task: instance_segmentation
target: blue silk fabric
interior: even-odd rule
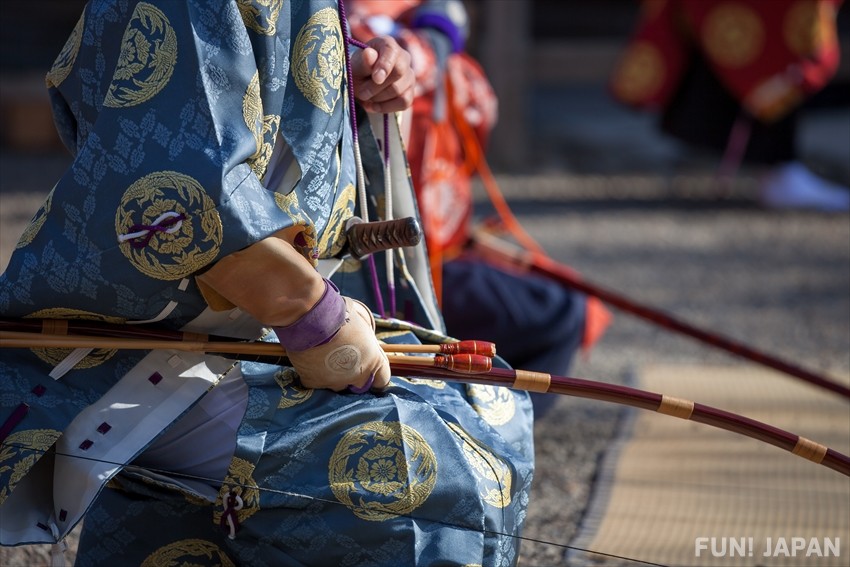
[[[325,0],[155,0],[147,2],[90,1],[47,77],[57,128],[75,158],[26,229],[0,282],[0,309],[5,317],[92,320],[119,323],[154,321],[165,328],[188,329],[208,310],[192,277],[223,257],[286,227],[301,231],[299,241],[307,258],[332,258],[344,245],[344,224],[355,212],[355,178],[341,29],[336,2]],[[386,392],[358,395],[301,389],[292,367],[242,362],[224,366],[217,378],[239,371],[249,387],[249,401],[228,472],[224,479],[190,479],[213,487],[213,498],[184,478],[133,466],[131,454],[97,478],[67,478],[68,486],[93,486],[98,499],[84,503],[85,527],[77,561],[79,565],[171,564],[226,565],[510,565],[516,563],[533,470],[532,415],[527,394],[488,386],[394,377]],[[115,391],[144,359],[146,352],[95,348],[57,381],[48,375],[70,353],[68,348],[3,349],[0,361],[0,422],[8,433],[0,450],[0,543],[10,545],[55,541],[48,520],[66,534],[74,524],[53,501],[67,482],[53,474],[54,447],[71,423]],[[379,324],[379,337],[388,342],[442,342],[441,323],[428,316],[422,295],[434,293],[415,284],[402,260],[396,264],[399,317]],[[377,309],[368,263],[348,261],[332,277],[343,293]],[[283,140],[300,168],[300,176],[290,192],[277,192],[264,184],[277,140]],[[384,183],[379,146],[368,128],[359,129],[369,194],[381,205]],[[17,536],[6,504],[25,483],[43,495],[15,511],[15,522],[31,522],[43,536]],[[108,446],[122,418],[135,405],[132,395],[109,407],[111,417],[92,434],[92,443]],[[243,499],[233,540],[221,526],[227,496],[236,493]],[[223,320],[214,332],[256,339],[264,333],[241,336]],[[382,254],[375,257],[380,288],[387,292]]]

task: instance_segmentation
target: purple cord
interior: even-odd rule
[[[355,99],[353,89],[353,75],[349,53],[348,45],[356,41],[353,37],[349,37],[349,33],[344,4],[344,0],[339,0],[338,4],[340,17],[341,31],[343,35],[344,47],[344,55],[347,79],[349,87],[348,93],[350,117],[354,144],[358,144],[358,135],[356,123],[356,110]]]
[[[351,393],[358,394],[363,394],[367,392],[372,388],[375,379],[375,375],[376,374],[372,373],[366,383],[362,386],[358,387],[353,385],[349,385],[348,389]]]
[[[352,37],[350,37],[349,39],[348,37],[348,42],[356,47],[358,47],[362,49],[369,47],[366,43],[360,41]]]
[[[384,143],[383,142],[384,164],[386,168],[389,163],[389,127],[388,114],[384,114],[383,117]]]
[[[354,45],[363,48],[368,47],[363,43],[349,36],[349,32],[344,4],[344,0],[339,0],[338,4],[340,19],[341,31],[343,35],[344,47],[344,55],[348,88],[349,109],[353,139],[353,143],[356,147],[359,143],[356,119],[356,106],[355,101],[353,75],[349,53],[349,45]],[[384,306],[376,269],[374,258],[370,254],[368,261],[376,303],[381,316],[385,316]],[[362,207],[368,207],[368,203],[362,203]]]
[[[10,416],[5,421],[0,429],[0,442],[4,441],[11,433],[20,422],[24,419],[28,412],[30,407],[28,404],[21,402],[12,412]]]
[[[389,145],[389,118],[388,114],[383,114],[383,125],[384,135],[383,139],[384,169],[385,175],[389,175],[389,162],[390,158]],[[394,282],[390,280],[388,283],[390,298],[390,315],[395,317],[396,309],[396,298]]]
[[[377,275],[377,270],[374,258],[374,255],[369,255],[367,259],[370,270],[371,278],[377,306],[378,312],[382,317],[386,316],[383,300]]]
[[[182,213],[175,217],[170,217],[161,221],[156,225],[151,225],[137,224],[132,226],[127,230],[131,233],[147,230],[148,232],[144,235],[130,240],[131,247],[138,249],[146,247],[149,243],[156,232],[166,232],[174,225],[186,219],[186,215]]]

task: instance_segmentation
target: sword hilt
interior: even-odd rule
[[[365,222],[357,217],[352,217],[347,221],[346,228],[347,245],[344,253],[358,260],[362,259],[373,253],[393,248],[408,247],[419,244],[422,234],[418,221],[413,217],[408,217],[384,221]]]

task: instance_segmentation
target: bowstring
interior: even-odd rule
[[[392,513],[396,516],[418,521],[425,521],[440,525],[504,537],[531,543],[543,544],[567,550],[589,553],[610,558],[628,561],[632,563],[657,567],[670,567],[665,564],[584,548],[537,538],[506,533],[501,531],[464,525],[407,513]],[[351,509],[365,509],[355,504],[349,505],[338,501],[296,492],[257,485],[249,485],[228,479],[228,486],[239,487],[245,489],[252,489],[262,492],[301,499],[320,503],[341,506]],[[121,468],[135,465],[102,459],[36,448],[20,444],[3,441],[0,446],[7,447],[44,455],[48,453],[58,456],[109,465]],[[138,467],[150,472],[176,478],[204,482],[214,487],[224,484],[221,480],[193,474],[150,467]]]
[[[598,554],[604,556],[652,566],[665,567],[660,564],[576,547],[565,544],[499,532],[485,529],[480,531],[477,527],[469,527],[438,520],[422,518],[409,514],[395,514],[399,516],[417,520],[423,520],[442,525],[486,533],[573,550]],[[365,49],[366,45],[359,42],[349,34],[348,25],[344,4],[341,0],[338,5],[342,33],[345,45],[344,52],[346,69],[349,86],[349,98],[355,154],[355,160],[360,161],[359,148],[354,106],[353,83],[350,63],[348,45],[354,45]],[[247,486],[236,483],[229,483],[242,488],[254,488],[261,491],[311,500],[329,504],[346,505],[340,502],[282,490],[258,486],[254,487]],[[194,475],[149,469],[153,472],[163,473],[214,484],[219,484],[218,480],[199,477]],[[385,177],[389,175],[386,170],[388,160],[388,155],[389,144],[387,130],[387,116],[384,115],[384,141]],[[364,184],[358,183],[363,197],[361,205],[365,213],[366,205]],[[382,297],[376,286],[376,293],[380,311],[383,312]],[[358,166],[358,181],[361,180],[361,168]],[[106,464],[122,465],[118,463],[111,463],[100,461]],[[371,265],[374,277],[374,265]]]

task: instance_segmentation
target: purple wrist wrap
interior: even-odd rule
[[[465,41],[460,31],[455,23],[445,15],[438,13],[430,12],[426,12],[415,15],[411,25],[414,29],[419,28],[430,28],[435,29],[445,34],[449,39],[452,45],[452,52],[455,53],[462,51]]]
[[[332,338],[344,323],[346,315],[346,307],[345,302],[338,289],[331,281],[325,280],[326,287],[323,296],[309,311],[292,324],[284,327],[272,327],[285,350],[302,351],[320,345]]]

